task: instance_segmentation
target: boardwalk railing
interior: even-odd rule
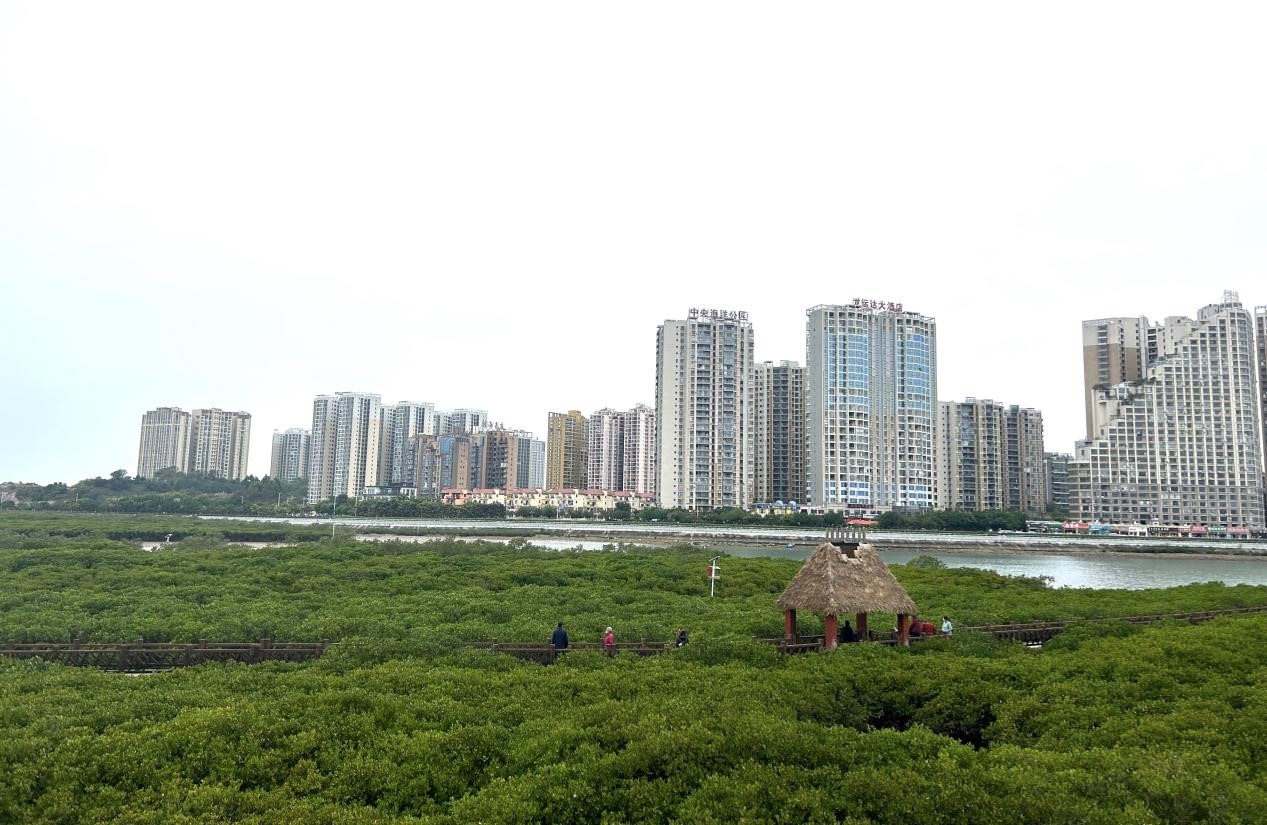
[[[300,662],[319,658],[329,645],[327,641],[309,643],[282,642],[263,639],[253,642],[235,642],[159,643],[138,641],[121,644],[99,644],[79,642],[63,643],[32,643],[0,642],[0,656],[19,659],[36,659],[70,665],[96,667],[106,670],[136,673],[152,672],[211,662],[236,662],[252,664],[268,661]]]
[[[965,627],[961,630],[989,633],[1001,639],[1033,645],[1045,643],[1070,626],[1112,621],[1122,621],[1132,624],[1150,624],[1170,620],[1198,623],[1225,616],[1247,615],[1267,613],[1267,605],[1254,607],[1232,608],[1207,611],[1191,611],[1123,617],[1094,618],[1059,621]]]
[[[959,627],[959,631],[987,633],[1000,639],[1030,645],[1042,645],[1070,626],[1113,621],[1122,621],[1132,624],[1149,624],[1169,620],[1197,623],[1225,616],[1260,614],[1267,613],[1267,606],[1154,614],[1124,617],[1083,618],[1071,620]],[[822,649],[824,640],[821,636],[796,636],[792,642],[782,638],[753,639],[757,642],[777,645],[781,652],[794,653],[806,652],[803,648]],[[897,634],[891,631],[880,633],[873,632],[867,641],[890,646],[898,644]],[[916,643],[929,639],[944,638],[943,634],[937,633],[930,636],[910,636],[910,642]]]
[[[510,655],[518,658],[543,664],[551,664],[557,661],[558,657],[572,651],[606,652],[601,643],[593,642],[571,642],[566,650],[559,650],[550,642],[490,641],[470,643],[472,647]],[[660,654],[671,648],[671,644],[664,642],[650,642],[641,640],[634,642],[616,642],[616,655],[625,655],[646,656]]]
[[[1267,613],[1267,605],[1206,611],[1180,612],[1124,617],[1091,618],[1060,621],[960,627],[959,631],[989,633],[999,639],[1040,646],[1070,626],[1109,621],[1123,621],[1133,624],[1150,624],[1169,619],[1197,623],[1220,617]],[[553,664],[564,651],[557,651],[549,642],[494,641],[470,643],[472,647],[489,650],[544,664]],[[791,655],[817,652],[825,649],[823,635],[799,635],[789,639],[781,637],[767,638],[753,637],[753,643],[774,645],[780,653]],[[669,643],[639,641],[618,643],[617,652],[642,656],[659,654],[673,648]],[[869,643],[891,646],[899,644],[896,632],[873,632],[869,633]],[[601,643],[579,642],[570,645],[569,650],[603,651]],[[930,636],[910,636],[910,642],[915,643],[944,636],[938,633]]]

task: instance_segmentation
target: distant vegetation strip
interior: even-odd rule
[[[428,499],[398,497],[354,500],[343,495],[334,501],[308,503],[306,480],[283,482],[267,478],[233,481],[162,470],[152,479],[132,478],[120,469],[107,478],[86,479],[73,485],[5,483],[2,487],[17,498],[0,502],[0,510],[159,514],[293,516],[336,513],[345,516],[473,519],[504,518],[509,514],[502,504],[451,505]],[[569,517],[670,523],[817,527],[840,525],[842,515],[805,513],[761,515],[738,508],[701,511],[652,507],[634,512],[626,506],[601,514],[583,510],[565,511]],[[883,513],[879,518],[879,527],[886,529],[987,532],[993,530],[1025,530],[1026,515],[1016,511],[937,511],[920,514]],[[514,512],[518,517],[553,519],[561,515],[554,507],[526,507]]]

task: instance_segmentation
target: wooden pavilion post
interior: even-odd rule
[[[860,641],[868,641],[867,617],[869,615],[865,612],[860,612],[855,615],[856,625],[856,631]]]
[[[897,615],[898,631],[898,635],[897,644],[902,647],[909,647],[909,627],[910,619],[908,614],[900,613]]]
[[[825,649],[834,649],[837,645],[838,628],[837,626],[838,620],[835,614],[830,614],[824,617],[824,645]]]
[[[784,625],[784,629],[785,639],[790,642],[795,640],[796,633],[796,613],[795,609],[787,609],[784,616],[785,620]]]

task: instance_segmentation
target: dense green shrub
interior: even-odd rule
[[[105,536],[120,524],[103,522],[41,527],[46,544],[0,520],[0,638],[329,638],[340,642],[313,663],[203,666],[138,678],[36,662],[0,661],[0,822],[297,823],[633,822],[1076,823],[1258,822],[1267,804],[1267,649],[1267,615],[1139,626],[1098,618],[1267,603],[1267,588],[1201,585],[1158,591],[1053,590],[1040,581],[961,569],[892,568],[923,609],[956,617],[956,636],[903,650],[861,644],[818,655],[783,657],[747,637],[781,632],[775,599],[798,565],[775,559],[730,559],[716,598],[708,599],[704,552],[690,549],[558,553],[480,543],[365,543],[324,539],[265,551],[222,546],[222,526],[189,533],[213,547],[148,553]],[[575,651],[548,668],[463,645],[467,638],[544,638],[559,618],[583,641],[612,624],[621,638],[669,638],[679,625],[692,630],[689,647],[647,659]],[[974,622],[1089,617],[1039,652],[961,629]]]

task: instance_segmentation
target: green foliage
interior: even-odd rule
[[[59,482],[48,485],[12,483],[5,485],[17,496],[19,509],[85,512],[138,513],[247,514],[271,515],[310,508],[303,504],[307,491],[306,481],[302,479],[288,482],[251,476],[242,481],[221,479],[203,475],[186,475],[169,468],[157,472],[154,478],[130,478],[123,469],[112,472],[109,478],[86,479],[71,486]]]
[[[1204,585],[1153,592],[1053,590],[1043,582],[969,570],[900,565],[892,569],[926,613],[955,617],[956,635],[903,650],[855,644],[824,654],[785,657],[747,637],[781,632],[775,599],[798,565],[778,559],[729,559],[717,598],[707,598],[706,553],[688,548],[560,553],[474,542],[370,543],[316,538],[309,527],[274,527],[273,539],[311,539],[295,546],[248,549],[223,544],[234,523],[80,516],[58,518],[0,516],[0,638],[279,638],[334,638],[341,642],[313,663],[203,666],[137,678],[29,661],[0,661],[0,822],[464,823],[469,822],[1107,823],[1256,822],[1267,805],[1267,644],[1267,615],[1226,618],[1199,625],[1085,621],[1037,652],[962,629],[973,623],[1267,604],[1267,588]],[[464,638],[544,639],[561,619],[577,641],[592,640],[609,623],[621,639],[669,639],[681,624],[692,631],[689,647],[646,659],[576,651],[547,668],[462,645]],[[184,531],[175,549],[144,553],[122,532]],[[815,630],[815,618],[802,616],[802,633]]]
[[[961,532],[988,532],[1002,530],[1021,531],[1025,529],[1026,515],[1022,512],[997,510],[975,511],[946,510],[907,514],[892,512],[882,513],[879,518],[879,528],[884,529],[921,530]]]

